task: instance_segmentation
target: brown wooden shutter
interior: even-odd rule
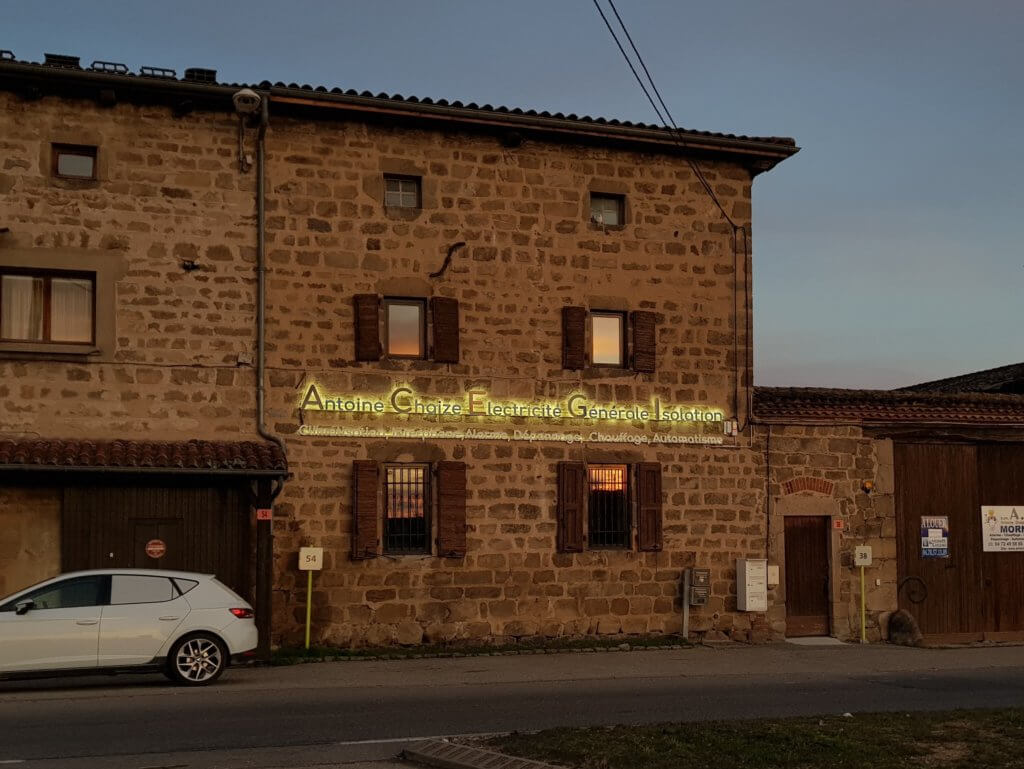
[[[378,506],[377,502],[379,487],[378,462],[365,460],[355,460],[353,464],[352,560],[359,560],[376,557],[378,552]]]
[[[582,462],[558,462],[557,532],[557,544],[559,552],[583,552],[583,542],[586,480],[586,468]]]
[[[636,467],[637,522],[638,530],[638,550],[643,551],[659,551],[663,549],[662,473],[661,465],[657,463],[639,463]]]
[[[437,466],[438,506],[438,557],[463,558],[466,554],[466,504],[467,498],[466,463],[451,461],[441,461]]]
[[[562,307],[563,356],[563,369],[583,369],[586,364],[586,322],[587,310],[582,307]]]
[[[633,370],[640,372],[654,373],[656,369],[656,314],[649,311],[634,311],[631,318],[633,335]]]
[[[460,363],[460,341],[459,308],[458,300],[444,297],[434,297],[430,299],[430,304],[433,326],[433,361],[447,363]]]
[[[380,360],[382,353],[380,338],[379,297],[372,294],[354,295],[355,355],[356,361],[375,361]]]

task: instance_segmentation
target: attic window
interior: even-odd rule
[[[93,146],[60,144],[53,144],[52,174],[56,177],[60,178],[94,180],[96,176],[97,147]]]

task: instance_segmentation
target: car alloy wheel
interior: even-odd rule
[[[226,665],[225,653],[222,647],[214,638],[205,635],[186,638],[178,644],[171,660],[171,664],[175,679],[182,683],[193,685],[200,685],[211,683],[220,675]]]

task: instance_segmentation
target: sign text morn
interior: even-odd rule
[[[600,404],[589,401],[585,395],[575,393],[562,400],[527,401],[492,398],[485,390],[471,389],[462,397],[421,396],[408,386],[395,387],[389,394],[381,396],[349,394],[335,394],[324,391],[315,383],[310,383],[303,393],[299,405],[301,411],[378,415],[393,414],[438,417],[483,417],[495,419],[511,419],[522,418],[558,421],[579,419],[603,422],[639,422],[669,424],[697,424],[720,423],[724,421],[724,413],[719,409],[663,403],[659,398],[653,398],[650,404]]]

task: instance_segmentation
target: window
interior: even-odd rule
[[[424,464],[391,464],[385,466],[384,552],[390,554],[430,553],[429,494],[429,466]]]
[[[625,548],[630,546],[631,526],[629,511],[628,488],[628,467],[624,465],[588,465],[588,511],[589,545],[593,548]]]
[[[94,274],[21,271],[0,271],[0,341],[90,344],[94,342],[95,296],[95,278]]]
[[[174,578],[173,581],[180,594],[183,595],[195,588],[199,584],[197,581],[183,578]]]
[[[420,179],[417,177],[385,175],[385,206],[399,208],[421,208]]]
[[[591,193],[590,197],[591,213],[591,221],[596,224],[607,226],[619,226],[624,224],[624,196],[607,194]]]
[[[417,299],[393,299],[385,298],[384,302],[385,334],[385,349],[389,357],[414,358],[426,358],[426,348],[425,301]]]
[[[3,606],[2,611],[14,611],[16,604],[31,600],[34,604],[34,610],[74,608],[104,605],[106,600],[107,577],[100,575],[69,579],[46,586],[21,597]]]
[[[96,175],[97,148],[93,146],[54,144],[52,148],[53,155],[52,164],[52,172],[54,176],[64,178],[94,180]]]
[[[624,367],[626,358],[625,339],[625,314],[620,312],[612,312],[592,311],[591,315],[591,363],[596,366],[605,366]]]
[[[169,578],[157,577],[130,575],[115,575],[112,577],[110,605],[164,602],[172,600],[178,596]]]

